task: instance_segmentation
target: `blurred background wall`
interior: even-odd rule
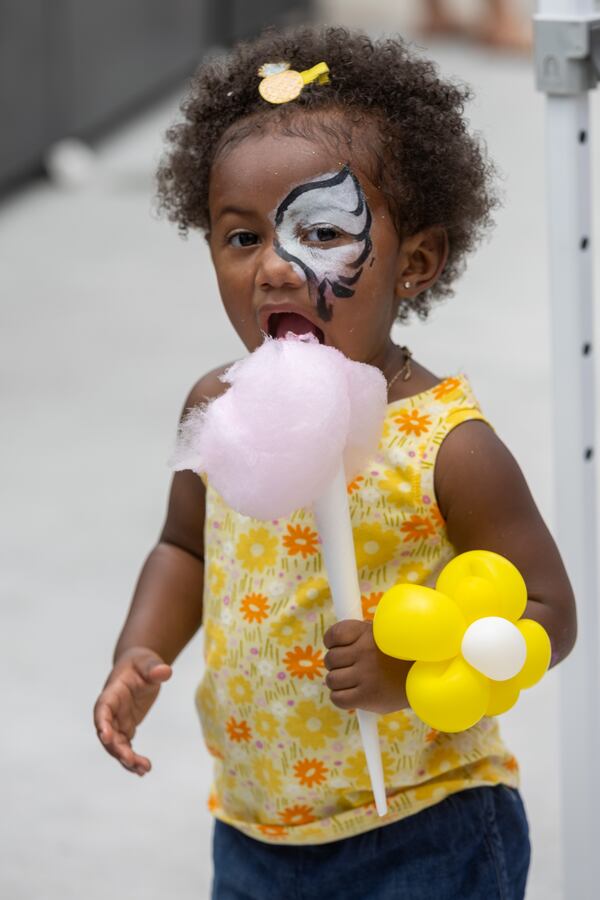
[[[309,19],[311,0],[191,0],[5,0],[0,0],[0,190],[40,169],[47,149],[64,136],[92,139],[167,92],[194,71],[203,55],[255,34],[268,24],[288,24]]]

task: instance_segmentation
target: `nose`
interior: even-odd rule
[[[306,283],[306,277],[303,270],[298,264],[283,257],[274,242],[264,243],[256,276],[256,285],[263,290],[286,288],[300,288]]]

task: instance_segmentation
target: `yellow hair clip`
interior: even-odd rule
[[[260,67],[258,74],[263,78],[259,84],[259,92],[263,99],[272,104],[279,104],[288,102],[297,98],[305,85],[315,81],[320,84],[329,83],[329,68],[325,62],[321,62],[311,68],[300,72],[291,69],[289,63],[267,63]]]

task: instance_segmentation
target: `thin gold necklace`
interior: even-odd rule
[[[399,347],[404,355],[404,360],[401,367],[388,382],[388,392],[391,387],[400,376],[403,376],[403,380],[406,381],[410,378],[412,373],[411,366],[411,361],[412,353],[406,346]]]

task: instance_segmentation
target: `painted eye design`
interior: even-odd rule
[[[305,242],[314,243],[326,243],[334,241],[344,236],[339,230],[332,226],[328,225],[316,225],[304,232],[303,239],[304,237]]]
[[[234,247],[245,247],[254,246],[258,241],[257,235],[251,232],[245,231],[240,231],[229,236],[228,240],[228,244]]]
[[[295,187],[280,204],[275,213],[275,250],[282,258],[299,266],[304,271],[320,317],[325,321],[332,319],[332,299],[352,297],[366,261],[373,249],[370,235],[371,213],[358,180],[347,164],[339,171]]]

